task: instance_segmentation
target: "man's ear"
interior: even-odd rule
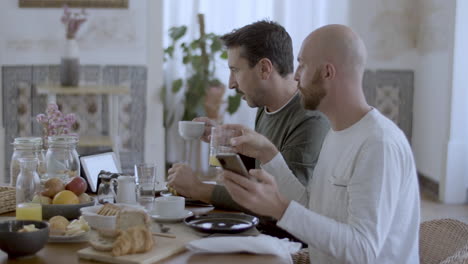
[[[261,58],[257,64],[259,66],[259,70],[262,81],[268,79],[270,75],[273,71],[273,66],[272,62],[269,59],[265,58]]]
[[[323,80],[327,80],[326,79],[330,80],[334,78],[336,74],[336,70],[333,64],[329,63],[326,63],[322,68],[322,74],[321,72],[322,78]]]

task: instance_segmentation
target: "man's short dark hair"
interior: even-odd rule
[[[293,54],[292,41],[290,36],[282,26],[277,23],[272,21],[262,20],[234,30],[230,33],[223,35],[221,38],[227,48],[237,47],[241,48],[240,56],[248,60],[250,68],[256,65],[261,58],[268,58],[281,76],[284,77],[293,72]]]

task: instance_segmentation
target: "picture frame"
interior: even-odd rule
[[[65,5],[72,8],[128,8],[128,0],[19,0],[19,8],[61,8]]]
[[[103,170],[118,173],[122,172],[119,162],[114,152],[107,152],[103,153],[85,156],[80,156],[80,161],[82,169],[84,176],[88,182],[89,190],[94,193],[97,192],[98,186],[99,180],[98,182],[98,177],[101,170]]]

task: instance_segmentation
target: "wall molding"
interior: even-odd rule
[[[439,200],[439,183],[430,178],[422,173],[418,171],[417,174],[421,193],[423,192],[429,196],[430,197],[437,201]]]

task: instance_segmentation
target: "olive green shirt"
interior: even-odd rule
[[[304,110],[299,93],[297,93],[285,106],[275,112],[270,113],[266,111],[265,107],[259,108],[256,118],[255,126],[255,130],[269,139],[277,148],[281,153],[290,169],[300,182],[306,186],[308,182],[312,177],[314,168],[315,168],[323,141],[330,127],[328,120],[323,114],[317,111]],[[234,202],[227,191],[224,186],[218,185],[214,188],[211,198],[211,202],[214,206],[223,208],[243,211],[247,211],[245,208],[241,207]],[[259,167],[258,160],[257,167]]]

